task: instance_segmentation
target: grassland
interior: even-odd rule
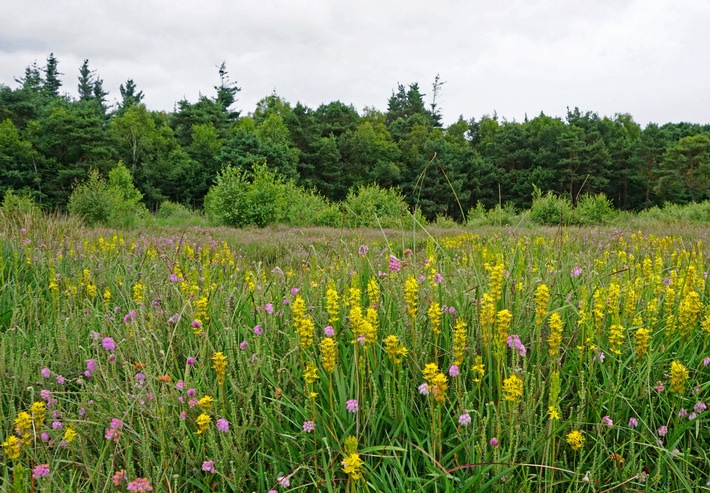
[[[0,224],[0,491],[247,491],[698,491],[710,489],[710,414],[706,409],[710,391],[710,291],[707,229],[678,226],[640,231],[583,228],[391,230],[169,228],[119,231],[83,228],[72,220],[23,216]]]

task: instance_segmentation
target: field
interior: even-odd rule
[[[583,228],[396,230],[166,228],[159,231],[84,229],[70,219],[24,218],[3,222],[0,231],[0,491],[153,491],[157,492],[410,491],[710,491],[710,414],[706,408],[710,392],[710,291],[707,229],[683,227],[643,231]]]

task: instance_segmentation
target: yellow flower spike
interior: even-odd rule
[[[67,428],[63,436],[63,440],[67,443],[71,443],[78,435],[74,428],[70,427],[68,428]]]
[[[573,451],[577,451],[581,449],[584,443],[585,438],[581,431],[577,430],[574,430],[568,434],[567,433],[566,440],[568,444],[569,444]]]
[[[217,380],[220,385],[224,382],[227,365],[227,359],[222,352],[216,352],[212,358],[213,363],[213,367],[217,374]]]
[[[536,325],[541,327],[547,314],[549,301],[550,301],[550,295],[548,287],[544,284],[540,284],[535,291],[535,303]]]
[[[10,459],[15,460],[20,457],[20,450],[21,442],[19,438],[14,435],[10,435],[5,442],[2,443],[3,451],[6,456]]]
[[[321,362],[325,371],[331,374],[334,372],[336,361],[337,347],[334,339],[330,337],[327,337],[322,339],[320,343],[321,355]]]
[[[462,365],[466,346],[467,332],[466,328],[467,326],[466,322],[461,318],[457,318],[454,328],[453,339],[453,363],[458,366]]]
[[[503,391],[505,395],[504,399],[512,402],[516,402],[522,397],[523,393],[523,381],[516,375],[514,374],[504,380],[503,385]]]
[[[311,363],[307,363],[305,370],[303,375],[304,379],[308,385],[312,385],[319,377],[317,374],[317,370],[316,366]]]
[[[207,395],[203,396],[198,402],[198,404],[202,409],[206,411],[210,409],[211,409],[214,400],[211,396]]]
[[[441,310],[441,305],[437,301],[433,301],[429,307],[427,311],[427,316],[429,320],[431,329],[435,334],[439,334],[441,330],[440,327],[442,315]]]
[[[670,385],[671,391],[679,394],[683,394],[685,389],[685,384],[689,377],[689,374],[687,369],[683,364],[676,360],[671,362],[670,373]]]
[[[202,434],[208,431],[209,424],[211,423],[211,417],[203,412],[197,417],[196,422],[197,428],[198,426],[197,435]]]
[[[406,306],[407,312],[411,318],[415,318],[417,313],[418,301],[418,291],[419,289],[418,282],[414,276],[410,275],[405,281],[405,285],[404,289],[405,295],[404,295]]]
[[[548,338],[549,354],[554,357],[558,357],[560,346],[562,341],[563,323],[559,312],[555,312],[550,315],[549,322],[550,334]]]

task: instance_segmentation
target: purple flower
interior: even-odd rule
[[[62,385],[65,383],[65,378],[63,376],[59,375],[56,378],[56,380],[57,384]]]
[[[689,414],[688,417],[689,420],[694,420],[697,416],[698,415],[694,412],[693,412]]]
[[[290,292],[292,296],[296,296],[298,294],[299,290],[299,289],[295,287],[291,289]]]
[[[438,273],[436,273],[433,280],[434,284],[439,284],[443,281],[443,277],[442,274]]]
[[[261,336],[263,332],[263,330],[261,326],[259,325],[255,325],[253,329],[254,334],[258,336]]]
[[[46,432],[42,432],[40,436],[41,436],[41,438],[44,442],[48,442],[50,439],[50,437],[48,433]]]
[[[239,346],[242,351],[246,350],[248,347],[248,342],[245,340],[241,342]]]
[[[419,393],[423,395],[427,395],[430,393],[430,389],[428,384],[426,383],[422,383],[418,388]]]
[[[458,376],[459,374],[459,369],[457,365],[452,365],[449,369],[448,374],[449,372],[449,376],[454,377]]]
[[[607,415],[601,419],[601,423],[606,426],[611,427],[613,426],[613,422],[611,418]]]
[[[193,388],[189,389],[188,388],[187,395],[189,397],[194,397],[196,394],[196,390]]]
[[[201,468],[203,472],[215,473],[215,471],[214,464],[212,460],[207,460],[209,461],[204,461]]]
[[[84,376],[88,378],[92,376],[92,375],[91,371],[87,370],[84,371]]]
[[[497,447],[499,444],[499,442],[496,437],[494,437],[490,439],[489,444],[492,447]]]
[[[327,337],[334,337],[334,329],[332,326],[328,325],[329,326],[324,327],[324,335]]]
[[[678,417],[683,418],[687,417],[688,415],[688,413],[686,409],[682,407],[678,413]]]
[[[710,365],[710,357],[705,357],[703,360],[703,366],[707,366]]]
[[[48,475],[50,471],[48,464],[41,464],[34,467],[32,477],[36,479],[38,479],[44,477]]]
[[[108,351],[114,351],[116,347],[113,339],[109,337],[107,337],[102,340],[101,344],[104,349]]]
[[[358,336],[357,341],[360,345],[364,345],[366,341],[366,339],[364,335],[362,334]]]
[[[202,327],[202,323],[198,320],[196,319],[192,321],[191,326],[195,329],[199,329]]]
[[[316,422],[308,420],[310,421],[305,421],[303,424],[303,431],[307,433],[313,432],[315,429],[315,423]]]
[[[369,248],[368,246],[363,244],[364,245],[360,245],[358,252],[359,255],[363,256],[368,252]]]
[[[116,355],[113,353],[111,353],[108,358],[108,361],[114,361],[116,359]]]
[[[605,359],[605,354],[601,351],[600,351],[593,357],[593,361],[598,361],[601,363],[603,363]]]
[[[63,427],[63,423],[60,421],[54,421],[51,426],[52,426],[53,429],[62,429]]]
[[[264,307],[265,312],[270,315],[274,312],[274,307],[272,303],[266,303]]]
[[[510,348],[518,351],[518,352],[521,357],[525,356],[526,352],[526,348],[522,343],[518,335],[517,334],[513,334],[508,336],[507,343]]]
[[[278,483],[281,487],[288,488],[290,485],[290,481],[289,477],[278,477],[277,479]]]
[[[40,392],[40,396],[44,401],[49,402],[51,399],[51,392],[47,389],[42,389]]]
[[[458,421],[461,426],[467,426],[472,422],[471,417],[469,413],[464,413],[459,416]]]
[[[456,314],[456,310],[455,307],[452,306],[451,308],[450,306],[448,310],[451,315],[455,315]]]
[[[667,434],[668,430],[667,426],[664,425],[660,427],[657,432],[660,437],[665,437]]]
[[[185,385],[183,380],[178,380],[178,382],[176,382],[175,387],[178,390],[183,390]]]
[[[87,368],[90,372],[94,372],[96,369],[96,361],[92,359],[86,361]]]
[[[575,266],[572,271],[571,273],[571,277],[575,278],[580,276],[582,272],[582,271],[581,267],[577,266]]]
[[[665,388],[665,387],[662,382],[659,381],[655,383],[654,389],[659,393],[660,393],[664,392]]]
[[[99,332],[93,331],[89,334],[90,339],[95,340],[100,338],[101,336]]]
[[[392,272],[399,272],[401,268],[401,263],[399,259],[393,255],[389,255],[389,270]]]
[[[130,323],[134,321],[137,314],[135,310],[129,312],[124,316],[123,320],[126,324]]]
[[[51,374],[49,368],[44,367],[46,368],[42,368],[40,373],[45,379],[50,378]]]
[[[145,375],[141,373],[137,373],[136,375],[135,373],[135,378],[138,384],[140,385],[144,383],[146,379],[146,377]]]
[[[188,357],[186,362],[188,366],[189,365],[193,365],[197,363],[196,362],[195,358],[191,357]]]
[[[230,424],[228,420],[221,418],[216,421],[216,426],[219,431],[223,433],[225,433],[229,431],[229,426]]]
[[[348,412],[352,413],[356,413],[358,410],[358,401],[355,399],[351,399],[346,402],[346,408]]]
[[[700,413],[706,410],[707,410],[707,405],[704,403],[699,401],[695,404],[694,409],[697,412],[695,413]]]

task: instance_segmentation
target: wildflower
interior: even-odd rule
[[[479,383],[481,382],[485,373],[485,366],[481,356],[477,355],[474,360],[474,364],[472,368],[473,371],[476,376],[474,378],[474,382]]]
[[[45,379],[50,378],[51,374],[49,368],[44,367],[46,368],[42,368],[40,372],[41,374]]]
[[[326,291],[326,310],[329,316],[328,319],[328,324],[336,324],[339,320],[340,309],[339,302],[339,296],[332,279]]]
[[[393,255],[389,255],[389,268],[390,272],[396,273],[400,271],[401,267],[401,262],[398,258]]]
[[[333,326],[332,326],[329,325],[324,327],[324,333],[325,337],[331,338],[334,337],[335,334]]]
[[[56,380],[57,384],[62,385],[65,383],[65,379],[62,375],[58,375],[56,378]]]
[[[418,388],[419,393],[423,395],[429,395],[430,391],[429,386],[427,383],[422,383]]]
[[[273,314],[274,310],[273,304],[271,303],[266,303],[264,307],[264,309],[266,312],[266,313],[270,315]]]
[[[19,438],[14,435],[10,435],[2,445],[4,454],[10,459],[18,459],[20,455],[20,446],[21,442]]]
[[[662,382],[659,381],[658,380],[654,386],[654,389],[659,393],[660,393],[664,392],[665,388],[665,387]]]
[[[305,421],[303,424],[303,431],[307,433],[313,432],[315,429],[315,422],[313,421]]]
[[[114,351],[116,347],[114,342],[112,338],[108,337],[104,337],[106,338],[103,338],[101,344],[104,349],[108,351]]]
[[[560,415],[556,405],[551,405],[549,406],[548,407],[548,412],[549,420],[551,421],[558,420],[560,419]]]
[[[336,348],[336,344],[333,338],[327,337],[322,339],[320,343],[321,355],[321,360],[323,367],[325,371],[332,374],[335,368],[337,350]]]
[[[225,433],[229,431],[230,422],[225,419],[221,418],[216,421],[216,426],[219,432]]]
[[[343,471],[350,477],[350,479],[355,481],[362,478],[362,474],[361,470],[364,463],[360,458],[360,455],[356,452],[346,454],[341,463],[343,467]]]
[[[566,440],[568,444],[569,444],[573,451],[576,451],[582,448],[583,444],[585,440],[584,436],[580,430],[574,430],[568,434],[567,433]]]
[[[571,277],[574,278],[578,277],[581,275],[582,271],[581,267],[577,266],[575,266],[572,271],[571,273]]]
[[[657,431],[657,432],[660,437],[664,437],[667,435],[668,429],[666,425],[662,425]]]
[[[523,358],[526,354],[526,348],[522,343],[518,334],[513,334],[507,337],[507,344],[512,350],[517,350],[519,355]]]
[[[355,399],[351,399],[346,402],[346,408],[348,412],[352,413],[356,413],[358,410],[358,401]]]
[[[307,363],[306,368],[303,375],[304,379],[308,385],[312,385],[315,381],[315,380],[319,378],[317,374],[317,370],[316,366],[311,363]]]
[[[188,357],[186,361],[187,366],[188,365],[192,365],[196,364],[196,362],[195,358],[191,357]]]
[[[688,415],[688,413],[686,409],[682,407],[678,413],[678,417],[682,418],[686,418]]]
[[[196,422],[198,429],[197,434],[201,434],[205,433],[208,429],[209,425],[211,421],[211,417],[203,412],[197,417]]]
[[[239,348],[240,346],[240,350],[245,351],[248,347],[249,344],[248,343],[246,340],[244,340],[240,343]]]
[[[522,397],[523,393],[523,381],[516,375],[514,374],[504,380],[503,389],[505,396],[505,400],[516,402]]]
[[[499,444],[499,442],[496,437],[494,437],[489,440],[489,445],[492,447],[497,447]]]
[[[613,426],[613,422],[611,418],[607,415],[601,419],[601,423],[606,426],[611,427]]]
[[[536,325],[541,326],[547,313],[548,306],[550,298],[549,288],[544,284],[540,284],[535,291],[535,303]]]
[[[466,330],[467,324],[463,319],[457,318],[454,328],[453,339],[453,361],[455,365],[461,365],[463,362],[466,345],[467,332]]]
[[[280,487],[287,488],[290,486],[290,480],[288,476],[284,477],[279,477],[278,476],[277,481]]]
[[[705,403],[701,402],[697,402],[694,407],[694,410],[698,413],[700,413],[706,410],[707,410],[707,406]]]
[[[303,349],[307,349],[312,345],[313,341],[314,323],[310,316],[308,315],[304,299],[299,295],[294,300],[292,308],[294,326],[299,336],[299,343]]]
[[[137,373],[135,374],[135,378],[136,380],[138,385],[140,385],[144,384],[146,379],[146,375],[142,373]]]
[[[38,479],[44,477],[48,475],[50,471],[48,464],[41,464],[34,467],[32,477],[36,479]]]
[[[40,397],[49,404],[51,401],[51,392],[47,389],[42,389],[40,392]]]
[[[415,318],[417,313],[418,295],[418,283],[414,276],[409,275],[405,282],[404,293],[405,291],[404,297],[406,304],[406,309],[408,314],[411,318]]]
[[[214,400],[211,396],[207,395],[205,395],[199,400],[198,404],[202,409],[207,411],[207,410],[211,409],[212,403],[213,405]]]
[[[362,256],[366,255],[369,249],[370,248],[366,245],[363,244],[359,246],[358,250],[358,254]]]
[[[671,363],[670,376],[670,386],[672,391],[676,393],[680,394],[684,393],[685,383],[689,377],[687,368],[683,364],[676,360]]]
[[[593,358],[593,361],[598,361],[603,364],[605,359],[605,355],[603,351],[598,351]]]
[[[221,386],[224,382],[227,364],[227,360],[223,352],[216,352],[212,358],[213,364],[213,368],[217,374],[217,381]]]
[[[90,359],[86,361],[86,363],[87,369],[92,372],[94,372],[96,369],[96,361],[92,359]]]
[[[76,437],[78,435],[76,431],[71,427],[68,427],[65,432],[63,436],[63,440],[67,443],[71,443]]]
[[[554,357],[559,356],[559,350],[562,340],[563,322],[558,312],[555,312],[551,314],[549,321],[550,334],[548,340],[549,350],[549,354]]]
[[[642,358],[645,356],[649,348],[650,330],[642,327],[635,331],[635,341],[637,357]]]
[[[448,374],[449,372],[449,376],[454,377],[458,376],[459,374],[459,369],[457,365],[452,365],[449,369]]]
[[[203,472],[215,473],[214,462],[211,460],[207,460],[209,461],[204,461],[201,468]]]
[[[703,360],[703,366],[707,366],[710,365],[710,357],[705,357]]]
[[[625,329],[622,325],[618,324],[612,324],[609,330],[609,340],[610,352],[614,354],[618,355],[622,354],[621,347],[623,343],[624,339],[624,334]]]
[[[434,276],[433,283],[436,285],[441,284],[443,281],[443,275],[439,273],[436,273]]]
[[[153,491],[153,489],[148,479],[142,478],[138,478],[128,484],[127,489],[129,491],[133,491],[137,493],[143,493]]]
[[[471,424],[471,417],[469,413],[464,413],[459,416],[458,421],[461,426],[467,426]]]
[[[191,324],[191,325],[193,329],[193,334],[196,335],[200,335],[202,332],[202,321],[198,319],[194,319]]]
[[[440,327],[442,314],[440,305],[437,301],[433,301],[430,306],[427,312],[427,316],[429,320],[432,331],[436,334],[440,334]]]
[[[32,403],[31,409],[32,419],[34,423],[35,429],[40,428],[44,421],[46,413],[46,403],[39,401]]]
[[[688,419],[692,421],[693,420],[697,417],[697,414],[694,412],[693,412],[688,415]]]
[[[122,482],[126,481],[126,473],[125,469],[122,469],[122,470],[115,472],[112,477],[112,482],[114,486],[119,486]]]

